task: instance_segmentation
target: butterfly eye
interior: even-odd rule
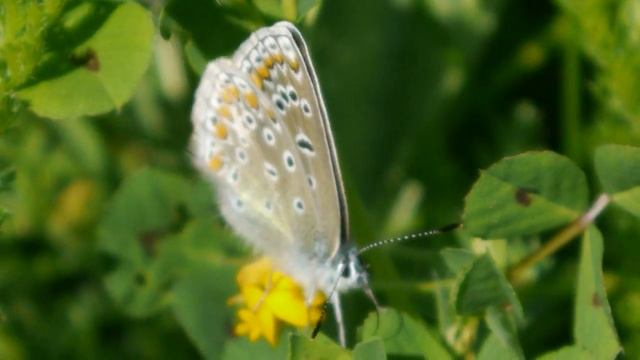
[[[351,275],[351,266],[345,262],[344,266],[345,265],[341,275],[344,278],[349,278]]]

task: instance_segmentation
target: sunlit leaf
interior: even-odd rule
[[[473,186],[466,198],[463,218],[465,229],[472,235],[487,238],[495,238],[535,234],[567,223],[577,218],[587,205],[588,193],[585,175],[576,165],[566,158],[551,152],[545,151],[527,153],[503,159],[481,173],[480,177]]]
[[[127,2],[117,7],[99,29],[87,40],[75,48],[71,61],[75,66],[70,67],[67,72],[40,81],[19,91],[17,97],[28,102],[32,111],[41,116],[58,119],[100,114],[122,106],[131,96],[150,61],[154,28],[149,14],[144,8],[134,2]]]
[[[604,285],[602,268],[603,242],[602,236],[596,227],[592,225],[583,236],[580,262],[578,270],[577,290],[575,308],[575,320],[573,330],[576,344],[589,352],[595,359],[614,358],[622,350],[618,339]]]
[[[170,274],[175,270],[168,266],[160,253],[163,242],[170,242],[173,237],[178,236],[190,213],[195,213],[190,196],[197,194],[187,192],[191,185],[179,176],[151,169],[144,169],[133,175],[124,182],[109,204],[99,230],[99,242],[101,249],[117,260],[118,268],[106,278],[107,289],[118,303],[131,313],[138,316],[148,315],[167,304],[167,296],[170,286]]]

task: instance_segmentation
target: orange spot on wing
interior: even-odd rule
[[[292,60],[288,59],[287,61],[291,69],[295,72],[297,72],[299,68],[299,63],[298,61],[294,59]]]
[[[258,107],[258,99],[255,93],[253,92],[246,92],[244,95],[245,102],[252,108],[255,109],[259,108]]]
[[[262,65],[261,65],[256,68],[256,71],[259,76],[264,79],[268,78],[270,75],[269,71],[266,66]]]
[[[228,106],[226,105],[222,105],[218,107],[217,112],[218,116],[222,118],[226,118],[231,119],[231,112]]]
[[[282,53],[277,53],[273,55],[273,59],[276,60],[274,61],[281,64],[283,61],[284,60],[283,55]]]
[[[238,100],[238,90],[236,86],[232,85],[230,85],[223,90],[222,95],[222,100],[225,102],[230,103],[234,102]]]
[[[269,119],[271,119],[273,121],[277,120],[276,119],[276,115],[274,111],[271,107],[267,107],[269,108],[266,108],[266,113]]]
[[[251,75],[251,79],[254,84],[258,89],[262,89],[263,81],[261,77],[255,72],[252,72]]]
[[[223,140],[227,138],[228,136],[228,132],[227,128],[224,124],[220,123],[219,123],[215,126],[214,131],[214,133],[216,137]]]
[[[263,62],[266,67],[271,68],[273,65],[274,60],[273,59],[271,56],[266,56]]]
[[[212,157],[208,165],[211,170],[216,171],[217,171],[221,169],[223,165],[223,161],[221,157],[218,155],[216,155]]]

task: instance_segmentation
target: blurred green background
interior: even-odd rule
[[[459,221],[467,192],[482,169],[504,157],[529,150],[550,149],[571,158],[591,176],[594,147],[605,143],[640,144],[640,3],[635,0],[508,1],[504,0],[281,0],[182,0],[133,3],[1,0],[0,5],[0,217],[0,358],[177,358],[228,354],[233,311],[224,302],[235,291],[234,272],[252,256],[219,220],[211,191],[191,168],[186,149],[190,131],[190,108],[204,62],[231,53],[251,31],[280,19],[296,21],[307,40],[325,98],[345,179],[355,241],[361,244],[393,235]],[[461,236],[444,236],[426,241],[385,248],[367,255],[375,291],[383,303],[421,317],[428,325],[436,327],[435,300],[428,286],[441,262],[436,252],[443,247],[473,246]],[[571,342],[572,307],[578,249],[574,243],[543,263],[534,280],[516,288],[527,317],[519,337],[529,358]],[[597,221],[605,234],[604,278],[619,335],[629,358],[640,358],[640,225],[629,215],[612,207]],[[345,297],[347,328],[351,338],[372,306],[359,292]],[[546,239],[544,235],[510,243],[510,262]],[[589,175],[594,198],[600,185]],[[323,330],[333,334],[331,322]]]

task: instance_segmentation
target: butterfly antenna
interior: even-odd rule
[[[363,247],[358,251],[359,255],[371,249],[390,244],[395,243],[408,241],[423,238],[429,237],[449,232],[454,230],[462,226],[459,222],[454,224],[450,224],[440,228],[436,229],[432,229],[421,232],[410,234],[378,241],[374,242]]]

